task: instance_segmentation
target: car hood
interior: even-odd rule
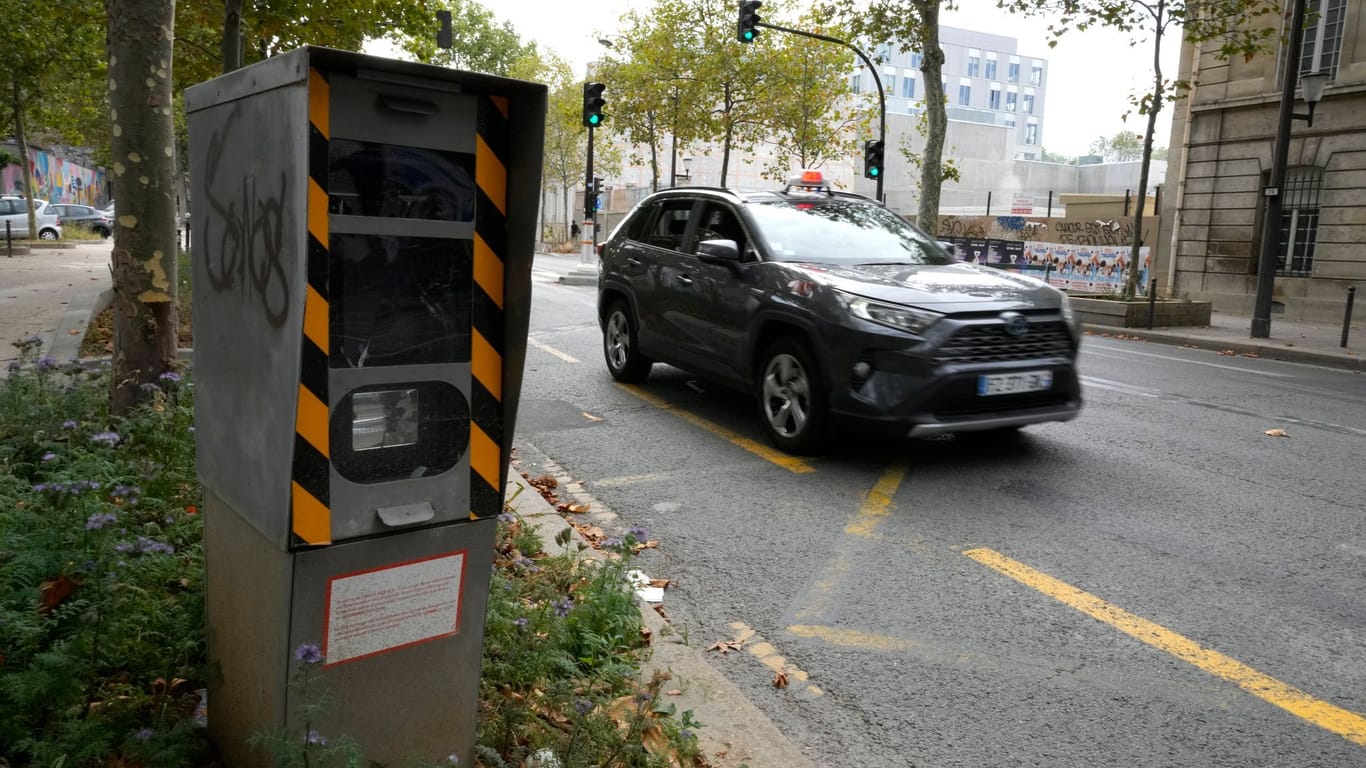
[[[791,265],[809,274],[813,280],[839,290],[882,301],[917,306],[940,305],[1026,305],[1036,308],[1052,308],[1060,305],[1059,292],[1038,280],[1001,270],[963,263],[944,265],[873,264],[844,266],[822,265]]]

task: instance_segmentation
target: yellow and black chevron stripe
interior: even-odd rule
[[[307,195],[307,278],[292,476],[292,532],[294,545],[313,546],[331,544],[328,376],[328,361],[330,336],[328,294],[329,227],[328,214],[328,144],[330,136],[330,89],[326,77],[316,69],[310,69],[308,92],[309,106],[308,188]]]
[[[508,101],[505,97],[480,96],[477,111],[475,177],[477,189],[476,197],[474,251],[474,288],[472,292],[470,476],[471,518],[498,514],[502,511],[503,427],[502,379],[504,340],[504,263],[507,241],[507,153]]]

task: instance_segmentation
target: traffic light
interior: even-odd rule
[[[762,18],[757,13],[763,3],[758,0],[742,0],[739,5],[739,11],[737,37],[741,43],[752,43],[761,32],[757,27]]]
[[[591,193],[594,201],[594,210],[600,210],[602,206],[603,177],[594,177]]]
[[[583,125],[590,127],[600,126],[605,118],[601,111],[606,103],[602,95],[605,89],[605,84],[596,82],[584,82],[583,87]]]
[[[872,179],[877,179],[882,175],[883,167],[884,142],[880,140],[867,140],[864,145],[864,177]]]

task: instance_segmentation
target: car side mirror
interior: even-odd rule
[[[945,241],[937,241],[937,244],[949,255],[955,257],[957,256],[957,246],[953,243]]]
[[[697,251],[700,260],[707,263],[737,263],[741,260],[738,245],[734,240],[726,239],[703,240],[698,244]]]

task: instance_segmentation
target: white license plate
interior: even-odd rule
[[[990,396],[1047,390],[1051,388],[1052,382],[1052,371],[1044,370],[1005,374],[979,375],[977,391],[980,396]]]

